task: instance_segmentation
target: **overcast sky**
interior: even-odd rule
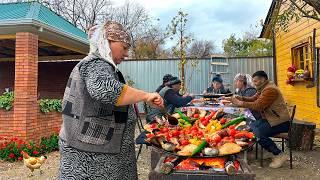
[[[256,25],[260,19],[265,19],[272,0],[131,0],[143,5],[152,17],[160,19],[160,23],[164,28],[169,24],[171,20],[177,13],[179,9],[181,9],[189,14],[188,16],[189,24],[188,23],[189,31],[198,39],[205,39],[214,41],[219,51],[222,51],[222,40],[227,38],[234,32],[238,37],[242,37],[242,33],[250,29],[250,25]],[[124,4],[126,0],[111,0],[116,5]]]

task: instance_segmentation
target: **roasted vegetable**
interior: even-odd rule
[[[201,118],[205,117],[207,113],[206,110],[200,110],[199,109],[200,113],[199,117]]]
[[[180,116],[182,120],[183,119],[186,123],[191,124],[188,117],[182,113],[182,112],[178,110],[177,112]]]
[[[223,129],[232,125],[237,124],[245,120],[245,117],[243,116],[239,116],[241,117],[238,117],[230,121],[222,126],[222,130]]]
[[[207,141],[205,140],[203,140],[200,145],[197,146],[196,149],[193,150],[191,156],[193,156],[198,153],[202,151],[203,148],[207,145]]]
[[[245,137],[249,139],[253,139],[254,138],[254,134],[252,132],[242,131],[240,132],[237,133],[237,135],[236,133],[234,137],[237,138],[241,138]]]
[[[215,148],[204,148],[203,150],[203,154],[204,154],[208,156],[217,156],[219,154],[219,150]]]

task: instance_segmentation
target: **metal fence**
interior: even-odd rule
[[[248,58],[224,58],[202,59],[195,61],[188,61],[186,65],[186,83],[187,91],[191,93],[202,93],[210,84],[211,80],[215,73],[220,72],[226,72],[221,74],[225,85],[233,91],[234,90],[233,83],[233,78],[238,73],[243,73],[252,74],[256,71],[263,70],[268,74],[272,81],[274,76],[273,71],[273,57],[250,57]],[[178,65],[180,60],[176,59],[168,59],[166,60],[131,60],[122,62],[119,68],[127,80],[129,79],[134,82],[134,87],[150,92],[153,92],[162,82],[162,78],[164,74],[171,74],[177,76],[179,75]],[[226,60],[228,66],[218,66],[212,65],[212,62],[221,62]]]

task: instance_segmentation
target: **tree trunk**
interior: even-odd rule
[[[315,133],[315,131],[314,131],[316,127],[315,123],[308,122],[295,120],[292,125],[291,130],[291,145],[292,149],[307,151],[312,150]]]

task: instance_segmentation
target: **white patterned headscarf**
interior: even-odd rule
[[[246,86],[245,88],[253,87],[253,81],[251,75],[247,74],[243,74],[239,73],[235,76],[234,81],[235,82],[239,80],[245,82],[246,82]]]
[[[92,54],[97,55],[106,60],[114,66],[117,71],[117,67],[112,58],[111,50],[109,46],[109,40],[112,41],[118,41],[126,43],[130,46],[131,39],[127,32],[124,29],[122,25],[116,22],[112,21],[106,21],[108,22],[102,24],[96,25],[90,28],[88,32],[90,47],[89,55],[90,54]]]

